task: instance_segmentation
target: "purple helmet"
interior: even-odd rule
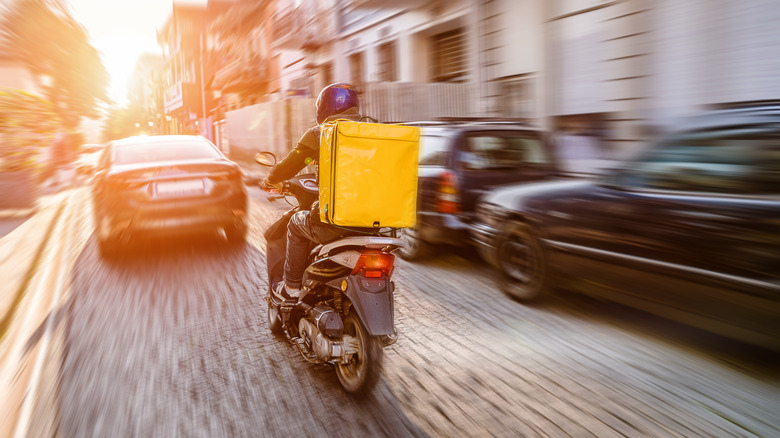
[[[358,92],[352,85],[345,83],[335,83],[324,88],[320,93],[316,101],[315,106],[317,123],[319,124],[332,115],[338,114],[350,108],[359,108]]]

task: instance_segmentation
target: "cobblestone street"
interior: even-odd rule
[[[216,236],[138,245],[126,255],[112,260],[101,259],[92,233],[86,190],[75,191],[55,221],[67,221],[52,239],[70,235],[68,286],[52,320],[51,347],[29,428],[29,435],[92,436],[204,436],[597,436],[780,436],[780,383],[774,355],[619,307],[565,294],[544,305],[526,306],[507,299],[495,288],[490,269],[468,250],[444,250],[440,256],[414,265],[396,259],[396,319],[400,334],[398,342],[387,349],[383,378],[368,400],[353,400],[343,392],[331,367],[309,365],[290,344],[270,334],[263,300],[266,284],[263,230],[286,208],[284,201],[268,202],[258,189],[250,189],[252,222],[246,246],[231,248]]]

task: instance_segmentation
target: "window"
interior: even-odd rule
[[[662,144],[633,166],[627,173],[627,183],[634,186],[658,189],[720,193],[780,193],[780,134],[771,134],[733,131],[716,133],[701,133],[673,139]]]
[[[435,82],[458,82],[465,81],[467,74],[466,47],[463,29],[457,29],[452,31],[437,34],[432,37],[432,80]]]
[[[465,149],[460,154],[458,158],[459,163],[464,169],[473,170],[513,168],[528,164],[543,164],[549,162],[542,141],[536,138],[489,135],[477,135],[468,137]]]
[[[322,88],[333,83],[333,66],[332,62],[327,62],[321,66],[323,80],[324,84]]]
[[[449,141],[448,137],[440,136],[423,135],[420,139],[420,156],[419,165],[439,166],[446,166],[449,155],[449,149],[448,147]]]
[[[533,138],[511,137],[507,139],[509,150],[516,151],[522,158],[525,163],[535,163],[539,164],[544,163],[549,163],[550,161],[543,142],[539,139]]]
[[[497,97],[505,115],[508,117],[525,118],[529,118],[533,117],[534,105],[532,93],[531,80],[526,78],[519,78],[506,80],[501,82],[501,96]]]
[[[378,78],[380,82],[393,82],[397,80],[396,69],[397,71],[396,58],[396,46],[395,42],[388,42],[390,43],[383,44],[379,46],[378,50],[379,66],[378,64],[379,72]]]
[[[349,56],[350,74],[350,79],[353,83],[357,84],[362,82],[363,74],[363,64],[362,53],[355,53]]]
[[[190,141],[172,140],[146,141],[142,143],[126,143],[114,145],[114,160],[116,164],[124,165],[153,162],[194,159],[215,159],[220,158],[219,152],[208,142],[204,140],[199,139]]]

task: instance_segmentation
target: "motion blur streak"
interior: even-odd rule
[[[775,0],[274,0],[0,0],[0,235],[0,300],[0,437],[442,436],[578,436],[780,437],[780,221],[780,55],[780,8]],[[359,401],[344,394],[331,368],[308,365],[291,345],[270,334],[266,313],[266,230],[288,206],[252,186],[266,176],[251,160],[261,150],[283,157],[315,121],[314,98],[328,83],[349,82],[359,91],[362,113],[382,123],[409,123],[424,131],[418,181],[417,227],[401,230],[408,247],[394,261],[396,343],[387,349],[381,378],[370,398]],[[106,170],[107,145],[165,135],[207,140],[220,161]],[[200,203],[229,193],[233,202]]]

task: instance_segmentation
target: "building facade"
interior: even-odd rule
[[[164,101],[164,109],[166,116],[166,132],[173,134],[200,134],[212,139],[211,121],[209,117],[209,109],[213,107],[212,96],[206,91],[205,74],[206,65],[205,48],[206,26],[208,14],[205,6],[197,5],[174,3],[172,14],[158,34],[158,41],[163,49],[163,77],[165,90]]]
[[[221,58],[199,63],[197,57],[185,61],[185,44],[172,44],[167,60],[170,80],[165,109],[175,116],[179,126],[208,115],[220,121],[225,113],[258,103],[301,97],[314,97],[323,86],[340,80],[355,83],[364,91],[364,101],[387,121],[443,115],[495,117],[529,120],[553,132],[588,136],[598,143],[604,156],[621,159],[644,147],[648,139],[671,126],[679,117],[709,108],[756,100],[780,99],[779,59],[775,54],[780,35],[775,26],[780,13],[771,0],[732,2],[725,0],[468,0],[284,0],[211,2],[205,11],[214,24],[219,22],[216,4],[228,4],[234,15],[206,33],[210,51]],[[199,67],[206,67],[204,88],[208,97],[186,103],[187,87],[197,83]],[[166,28],[167,41],[184,43],[184,25],[170,24]],[[396,110],[404,105],[421,111]],[[208,65],[217,65],[210,76]]]
[[[775,24],[780,17],[780,11],[772,0],[720,1],[629,0],[617,1],[575,0],[546,1],[547,51],[545,97],[552,128],[557,131],[569,129],[584,129],[601,139],[606,153],[619,158],[629,157],[645,146],[646,141],[661,132],[672,128],[679,118],[704,110],[749,101],[780,99],[780,78],[777,74],[780,60],[775,54],[780,38],[780,32]]]

